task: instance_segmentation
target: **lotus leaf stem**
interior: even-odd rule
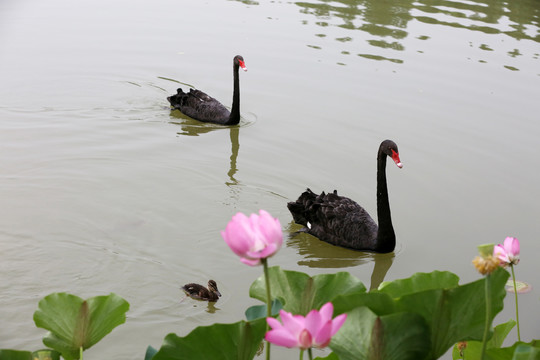
[[[263,258],[262,257],[261,262],[263,266],[264,275],[266,288],[267,302],[267,317],[271,317],[272,315],[271,311],[272,305],[272,301],[270,289],[270,284],[268,271],[268,267],[267,258]],[[266,354],[266,360],[270,360],[270,346],[271,348],[270,342],[267,341]],[[269,325],[267,323],[266,327],[266,331],[270,330],[269,329]]]
[[[490,331],[491,323],[491,301],[490,297],[491,289],[491,275],[487,274],[485,278],[485,290],[486,308],[485,327],[483,337],[481,355],[481,359],[484,360],[488,337]]]
[[[517,290],[516,281],[513,264],[510,264],[512,275],[514,292],[515,296],[516,317],[517,329],[517,335],[518,341],[521,341],[520,336],[519,316],[518,305],[518,294]]]

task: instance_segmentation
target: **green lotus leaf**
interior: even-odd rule
[[[338,356],[334,353],[332,352],[327,356],[323,358],[321,357],[316,357],[315,360],[340,360]]]
[[[254,320],[260,318],[267,318],[267,305],[265,304],[263,305],[258,305],[252,306],[247,309],[245,313],[246,319],[249,321]],[[271,314],[273,316],[277,316],[282,308],[283,307],[279,299],[275,299],[272,301]]]
[[[486,277],[480,280],[452,288],[435,289],[406,294],[396,300],[396,310],[406,312],[412,312],[422,316],[432,330],[431,335],[432,351],[429,358],[439,358],[451,347],[457,342],[465,340],[481,340],[483,336],[486,312],[485,287]],[[506,294],[505,285],[509,275],[505,270],[500,268],[490,275],[491,291],[489,298],[491,302],[491,321],[503,308],[503,301]]]
[[[41,349],[43,350],[38,350],[33,352],[32,355],[32,359],[35,360],[60,360],[60,356],[61,354],[55,350],[47,349]]]
[[[34,351],[35,352],[14,350],[4,349],[6,350],[0,350],[0,360],[60,360],[60,353],[54,350],[49,349],[45,349]]]
[[[510,320],[506,323],[500,324],[494,328],[493,336],[488,340],[486,348],[488,349],[495,348],[500,348],[503,342],[508,334],[516,324],[515,320]],[[457,344],[453,347],[452,357],[454,360],[463,358],[464,355],[467,358],[481,358],[482,341],[467,341],[464,349],[460,351]]]
[[[406,295],[426,290],[454,288],[454,287],[458,286],[459,278],[458,276],[450,272],[444,271],[435,271],[430,273],[417,273],[409,278],[396,280],[389,282],[384,282],[379,286],[378,291],[383,292],[389,295],[393,298],[399,298]]]
[[[117,295],[112,293],[106,296],[97,296],[84,300],[74,295],[63,293],[54,293],[45,297],[39,302],[38,309],[34,314],[34,321],[37,327],[43,328],[50,331],[42,340],[45,345],[60,352],[65,360],[80,359],[80,349],[87,349],[94,345],[117,326],[125,322],[125,314],[129,309],[129,303]]]
[[[429,329],[424,319],[419,315],[412,313],[396,313],[382,316],[378,316],[366,307],[359,307],[349,312],[345,323],[333,338],[329,346],[338,356],[340,360],[413,360],[424,359],[430,350]]]
[[[540,348],[533,345],[531,345],[535,342],[529,343],[531,344],[517,343],[515,345],[515,349],[513,355],[512,360],[540,360]]]
[[[148,346],[145,355],[145,360],[149,360],[153,359],[154,355],[159,351],[151,346]]]
[[[277,298],[281,300],[283,304],[283,309],[294,314],[305,315],[311,310],[319,308],[339,295],[345,295],[355,293],[365,293],[366,289],[360,280],[346,272],[340,272],[333,274],[322,274],[311,277],[305,273],[293,271],[282,270],[279,266],[269,268],[270,292],[273,299]],[[249,295],[266,303],[266,291],[264,274],[251,285]]]
[[[200,326],[195,329],[185,337],[179,337],[173,333],[166,336],[160,349],[151,360],[191,360],[195,359],[200,360],[213,360],[217,359],[228,360],[249,360],[253,359],[264,337],[266,329],[266,319],[262,318],[251,322],[242,321],[231,324],[214,324],[210,326]]]
[[[380,316],[390,314],[396,311],[395,301],[388,295],[384,293],[374,292],[370,292],[368,293],[355,293],[338,296],[332,300],[334,307],[334,315],[337,315],[348,312],[358,307],[363,306],[367,307],[376,314]]]
[[[0,349],[0,360],[32,360],[32,353],[29,351],[23,351],[8,349]]]

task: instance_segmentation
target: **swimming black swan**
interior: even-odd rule
[[[328,243],[357,250],[368,250],[383,253],[393,252],[396,243],[394,230],[392,225],[386,178],[386,157],[389,156],[400,169],[402,165],[399,156],[397,145],[392,140],[385,140],[380,145],[377,157],[377,212],[379,225],[377,225],[367,212],[362,207],[352,200],[338,195],[335,189],[333,193],[317,195],[308,189],[294,202],[289,202],[287,206],[293,216],[294,221],[306,227],[299,231],[306,232]]]
[[[182,289],[186,294],[186,295],[191,297],[195,299],[216,302],[221,295],[214,280],[208,280],[208,289],[202,285],[194,283],[190,283],[183,286]]]
[[[179,110],[184,114],[196,120],[224,125],[235,125],[239,123],[240,119],[240,101],[239,78],[238,71],[240,66],[245,72],[247,69],[242,56],[238,55],[233,58],[233,69],[234,83],[232,107],[230,111],[218,101],[200,90],[190,89],[189,93],[184,93],[181,88],[177,88],[177,94],[166,98],[174,108]]]

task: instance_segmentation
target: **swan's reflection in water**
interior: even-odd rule
[[[170,115],[171,119],[169,122],[172,124],[178,125],[181,127],[181,131],[176,133],[179,135],[190,136],[199,136],[206,133],[216,130],[224,129],[226,127],[210,123],[206,123],[195,120],[183,114],[178,110],[172,110]]]
[[[232,126],[229,128],[231,148],[231,151],[229,167],[227,174],[228,179],[225,181],[225,185],[229,188],[229,193],[228,202],[225,204],[236,206],[240,199],[240,194],[245,191],[247,196],[254,196],[250,193],[254,193],[257,199],[268,197],[271,199],[280,198],[285,203],[287,199],[285,196],[264,188],[256,187],[244,184],[236,177],[238,173],[237,161],[239,153],[240,145],[239,136],[240,130],[244,125],[240,126]],[[261,203],[265,203],[262,199]]]
[[[227,173],[228,178],[225,183],[229,190],[229,194],[228,198],[227,203],[236,205],[239,202],[242,185],[235,177],[238,171],[237,165],[237,161],[240,145],[239,140],[239,136],[240,126],[232,126],[230,130],[231,152],[229,169]]]
[[[228,173],[227,173],[229,180],[224,183],[230,188],[239,184],[238,180],[234,177],[238,170],[237,167],[237,160],[240,146],[239,139],[239,134],[240,128],[237,126],[231,126],[230,129],[231,153],[230,160],[230,164]]]
[[[239,136],[240,128],[245,125],[249,125],[251,122],[241,122],[242,125],[228,126],[224,126],[210,123],[206,123],[191,119],[177,110],[171,110],[171,119],[170,123],[178,125],[181,127],[181,131],[177,132],[178,135],[189,136],[197,136],[217,130],[228,131],[229,133],[231,147],[229,167],[227,173],[227,178],[225,181],[225,185],[231,190],[225,202],[226,205],[236,204],[239,200],[242,184],[236,177],[238,171],[237,162],[240,147]]]
[[[287,246],[298,249],[298,254],[302,256],[302,260],[298,261],[298,265],[316,268],[341,268],[352,267],[372,262],[374,262],[374,266],[369,289],[376,289],[383,282],[385,277],[393,262],[395,256],[394,252],[382,254],[371,252],[357,251],[332,245],[318,239],[308,234],[291,232],[291,236],[287,241]],[[298,225],[291,224],[290,228],[292,227],[296,228]]]

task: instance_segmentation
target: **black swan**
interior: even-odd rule
[[[196,120],[224,125],[237,125],[240,120],[240,101],[239,78],[238,71],[240,66],[245,72],[247,69],[242,56],[238,55],[233,58],[233,72],[234,80],[233,99],[232,106],[230,111],[218,101],[200,90],[190,89],[188,93],[184,93],[181,88],[177,88],[177,94],[167,98],[173,108],[180,110],[184,114]]]
[[[381,253],[387,253],[393,251],[396,243],[394,230],[392,225],[386,178],[386,157],[390,156],[398,167],[402,168],[397,146],[392,140],[385,140],[380,145],[377,157],[377,205],[378,225],[362,207],[352,200],[338,195],[336,190],[332,193],[318,195],[308,189],[294,202],[289,202],[287,206],[293,216],[294,221],[305,226],[300,232],[306,232],[328,243],[357,250],[368,250]]]
[[[207,301],[216,302],[221,295],[214,280],[208,280],[208,289],[202,285],[194,283],[190,283],[183,286],[182,289],[186,294],[186,295],[198,300],[203,300]]]

